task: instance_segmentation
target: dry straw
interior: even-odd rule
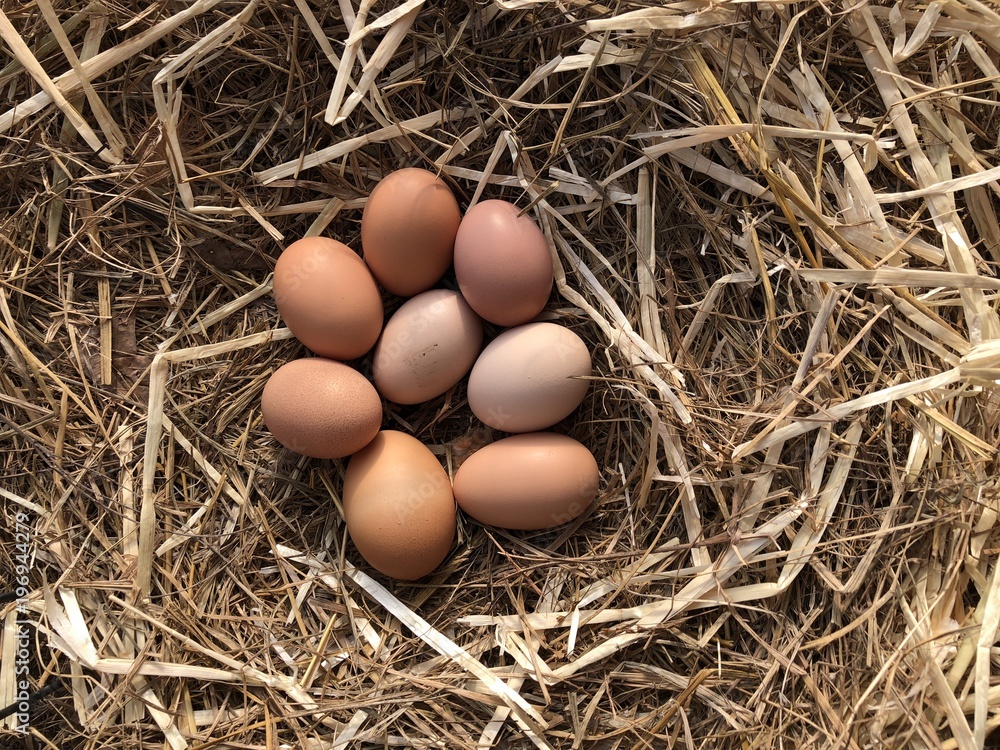
[[[1000,263],[1000,7],[981,1],[803,3],[748,1],[593,4],[582,0],[228,1],[63,4],[40,0],[0,8],[0,416],[4,581],[16,580],[18,518],[31,531],[27,600],[0,599],[0,709],[17,700],[22,665],[31,679],[30,746],[53,748],[594,748],[983,748],[1000,723],[1000,678],[993,678],[1000,616],[1000,494],[997,483]],[[270,371],[304,352],[276,317],[268,275],[284,243],[323,233],[358,247],[360,209],[381,175],[406,165],[438,171],[466,206],[494,196],[513,201],[539,224],[549,242],[559,290],[545,314],[585,336],[594,353],[594,384],[579,414],[560,427],[590,445],[603,471],[600,498],[579,520],[550,532],[514,533],[461,521],[455,551],[436,573],[414,586],[388,581],[366,567],[349,542],[340,514],[341,463],[302,459],[279,448],[260,423],[259,396]],[[387,409],[387,425],[415,433],[453,468],[485,439],[459,388],[424,406]],[[1,744],[21,741],[18,716],[5,717]]]

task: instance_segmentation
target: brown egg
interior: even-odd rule
[[[292,333],[308,348],[321,356],[339,360],[350,360],[361,356],[370,350],[379,336],[383,320],[383,310],[381,296],[368,268],[359,256],[344,244],[328,238],[310,237],[295,241],[283,251],[276,264],[273,280],[273,291],[279,314]]]
[[[519,210],[514,204],[499,200],[488,200],[479,203],[469,210],[463,218],[455,241],[454,262],[456,276],[462,293],[473,309],[483,318],[495,324],[509,327],[528,322],[544,308],[553,287],[552,261],[545,237],[528,215],[518,216]]]
[[[497,441],[476,452],[461,465],[454,478],[454,495],[462,510],[481,523],[508,529],[533,530],[555,527],[576,518],[590,505],[597,495],[600,473],[594,456],[584,445],[566,436],[547,432],[517,435]]]
[[[593,373],[589,350],[581,338],[565,327],[546,322],[526,324],[503,332],[486,347],[473,366],[468,383],[468,402],[473,412],[480,421],[497,430],[515,433],[537,431],[551,426],[568,416],[580,405],[589,387],[586,377]]]
[[[428,574],[444,560],[451,548],[456,529],[456,508],[449,478],[433,453],[417,439],[403,432],[381,431],[368,446],[351,457],[344,477],[343,502],[346,525],[352,540],[364,559],[381,573],[400,580],[415,580]]]
[[[455,385],[469,372],[481,349],[483,334],[482,322],[459,293],[449,290],[436,289],[423,292],[404,303],[390,318],[374,351],[373,364],[373,379],[377,389],[386,398],[399,404],[414,404],[426,401],[442,394]]]
[[[361,238],[365,261],[382,287],[393,294],[408,297],[429,289],[442,277],[452,262],[455,238],[461,217],[458,203],[447,185],[432,173],[422,169],[406,168],[388,174],[377,185],[366,202],[362,217]]]
[[[377,435],[382,419],[381,402],[375,388],[358,372],[346,364],[323,358],[305,358],[288,362],[273,373],[266,384],[261,399],[263,421],[277,441],[292,451],[316,458],[341,458],[360,450]]]

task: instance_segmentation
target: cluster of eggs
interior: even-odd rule
[[[445,183],[428,171],[409,167],[382,178],[366,202],[360,230],[364,259],[336,239],[309,237],[289,245],[278,258],[273,277],[273,292],[279,314],[292,333],[317,356],[290,361],[273,372],[262,393],[262,418],[274,437],[286,448],[314,458],[349,458],[342,495],[346,526],[356,548],[369,564],[388,576],[412,581],[434,570],[450,552],[456,529],[456,505],[479,522],[505,528],[528,530],[555,527],[580,515],[598,494],[599,470],[591,451],[572,438],[545,430],[571,414],[583,401],[593,366],[584,340],[568,329],[550,322],[531,322],[546,305],[553,285],[552,263],[544,236],[532,220],[507,201],[481,201],[462,216],[455,197]],[[382,398],[405,406],[429,401],[457,385],[468,374],[467,403],[480,422],[511,435],[481,448],[460,465],[452,481],[430,449],[409,433],[382,429]],[[383,326],[384,314],[380,287],[407,299]],[[483,349],[483,320],[507,328]],[[433,288],[453,264],[459,291]],[[371,352],[371,381],[348,363]]]

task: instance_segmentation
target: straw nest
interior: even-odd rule
[[[981,0],[835,3],[535,0],[273,1],[132,4],[124,0],[60,7],[38,0],[3,3],[0,114],[0,423],[4,527],[0,705],[16,704],[23,679],[33,695],[28,724],[7,715],[0,744],[41,748],[561,748],[982,747],[1000,721],[995,641],[1000,620],[998,440],[1000,197],[1000,12]],[[544,533],[504,532],[462,520],[453,554],[429,579],[407,586],[372,573],[347,540],[339,508],[343,463],[303,459],[279,448],[260,422],[259,396],[270,371],[305,352],[282,326],[269,293],[269,272],[281,247],[304,235],[328,234],[359,248],[360,207],[381,175],[407,165],[442,173],[463,204],[501,196],[528,210],[549,239],[558,285],[546,315],[581,333],[593,349],[596,373],[587,402],[562,428],[589,444],[603,470],[600,498],[576,523]],[[386,424],[421,437],[450,470],[490,436],[472,419],[461,388],[419,408],[387,408]]]

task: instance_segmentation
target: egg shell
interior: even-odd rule
[[[384,289],[394,294],[409,297],[431,288],[444,274],[452,262],[455,238],[461,218],[459,206],[449,187],[431,172],[416,168],[406,168],[387,174],[376,186],[366,202],[362,217],[361,236],[364,258],[374,276]]]
[[[528,215],[518,216],[518,207],[503,200],[487,200],[473,206],[462,219],[455,242],[454,259],[455,272],[461,292],[474,310],[483,318],[498,325],[510,327],[528,322],[542,310],[547,302],[553,286],[553,273],[551,257],[544,235]]]
[[[343,504],[346,524],[353,543],[366,561],[385,575],[402,580],[415,580],[428,574],[442,562],[450,550],[456,532],[456,508],[449,478],[433,453],[417,439],[402,432],[388,430],[380,432],[370,444],[350,458],[345,474],[343,493]]]
[[[389,319],[373,353],[373,378],[376,388],[385,398],[400,404],[414,404],[426,401],[442,394],[455,385],[470,371],[482,347],[483,331],[482,321],[457,291],[438,289],[424,292],[405,302]]]
[[[353,367],[328,359],[316,357],[293,360],[283,365],[271,375],[262,393],[261,404],[263,421],[277,441],[292,451],[315,458],[341,458],[360,450],[374,438],[379,430],[383,416],[380,398],[371,383]]]
[[[504,331],[487,346],[477,360],[470,374],[467,393],[469,405],[478,419],[494,429],[512,433],[531,432],[550,427],[571,414],[582,402],[589,387],[589,381],[583,378],[592,374],[591,354],[581,338],[569,329],[550,322],[539,322],[524,325]]]
[[[508,529],[531,530],[551,528],[575,519],[589,506],[597,495],[600,473],[594,456],[584,445],[567,436],[548,432],[538,432],[511,436],[486,446],[469,457],[456,472],[454,483],[455,498],[463,511],[481,523]]]
[[[288,246],[278,258],[273,277],[273,293],[280,316],[298,340],[318,355],[336,360],[349,360],[362,356],[370,350],[378,338],[383,323],[383,307],[380,293],[373,277],[362,259],[350,248],[335,240],[322,237],[309,237],[297,241]]]

